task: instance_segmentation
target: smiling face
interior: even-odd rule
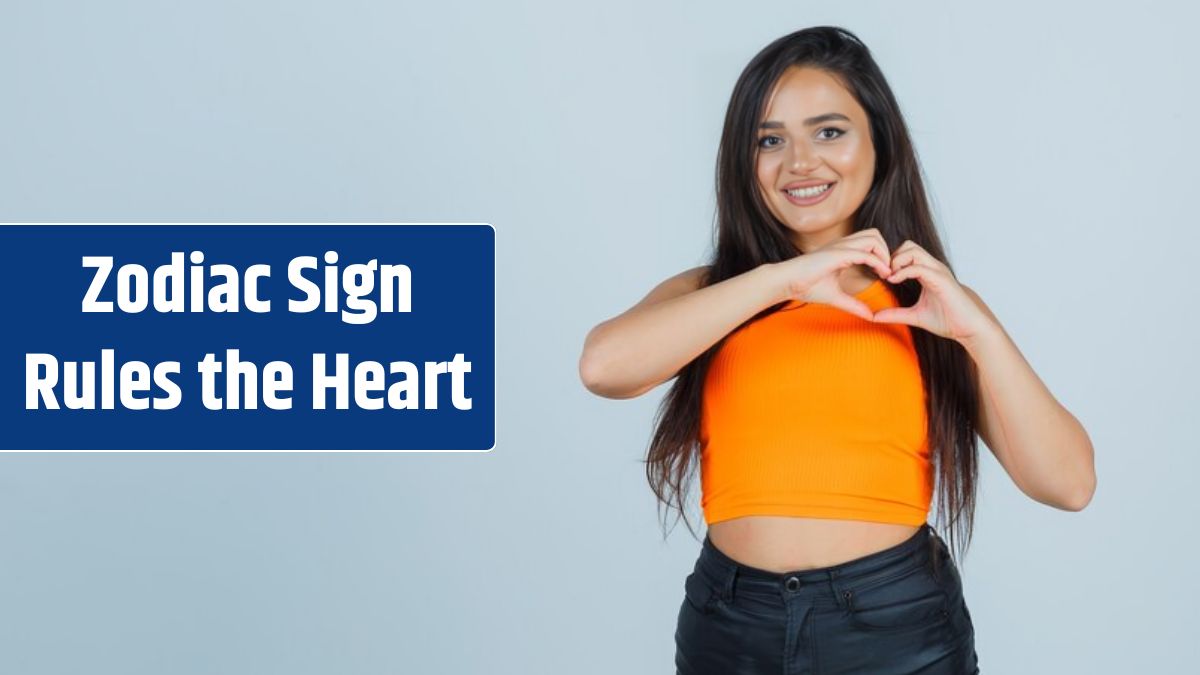
[[[853,216],[869,192],[874,177],[875,155],[866,112],[838,80],[823,70],[794,66],[786,70],[777,83],[767,105],[765,116],[758,129],[756,170],[759,187],[771,211],[790,231],[791,238],[802,251],[811,251],[852,232]]]

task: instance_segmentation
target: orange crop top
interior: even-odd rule
[[[704,384],[700,425],[702,506],[707,524],[748,515],[773,515],[860,520],[918,525],[927,521],[933,485],[926,426],[925,392],[909,325],[874,323],[829,305],[789,301],[784,307],[731,333],[714,357]],[[899,304],[884,281],[878,280],[855,296],[874,310]]]

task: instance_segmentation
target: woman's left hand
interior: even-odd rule
[[[984,331],[991,319],[975,302],[946,265],[911,240],[907,240],[893,252],[890,263],[893,274],[885,280],[894,284],[915,277],[921,285],[922,291],[916,303],[910,307],[885,308],[874,313],[873,321],[879,323],[900,323],[921,328],[941,337],[962,342]]]

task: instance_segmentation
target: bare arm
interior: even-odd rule
[[[662,282],[637,304],[621,314],[597,325],[587,335],[579,364],[579,374],[587,389],[600,396],[618,399],[637,397],[673,377],[685,366],[747,319],[765,308],[788,299],[787,284],[780,280],[775,264],[767,263],[742,274],[709,286],[698,287],[705,267],[693,268]]]
[[[1021,353],[992,311],[974,291],[963,285],[969,296],[991,320],[990,329],[962,343],[977,366],[977,387],[980,405],[976,427],[980,436],[1021,491],[1037,501],[1063,510],[1078,511],[1086,507],[1093,497],[1097,482],[1094,464],[1094,450],[1089,436],[1077,418],[1058,402]]]

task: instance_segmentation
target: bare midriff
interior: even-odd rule
[[[708,526],[708,534],[713,544],[730,558],[745,565],[778,573],[820,568],[844,563],[897,545],[913,536],[921,526],[857,520],[780,516],[744,516],[714,523]]]

